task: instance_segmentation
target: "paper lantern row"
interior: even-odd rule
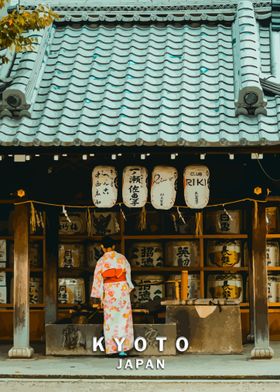
[[[151,181],[151,204],[155,209],[166,210],[171,209],[174,205],[176,198],[177,188],[178,172],[176,168],[168,166],[155,166],[152,172]],[[205,207],[209,201],[209,169],[203,165],[191,165],[184,168],[183,178],[184,196],[187,206],[194,209],[200,209]],[[128,166],[123,169],[122,186],[122,195],[124,205],[130,208],[141,208],[147,203],[148,195],[148,172],[146,167],[140,166]],[[117,178],[117,171],[115,167],[111,166],[97,166],[93,168],[92,177],[92,197],[94,205],[99,208],[111,208],[116,204],[118,195]]]

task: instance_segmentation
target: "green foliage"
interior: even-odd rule
[[[40,4],[36,9],[29,11],[24,9],[24,7],[19,7],[0,19],[0,51],[8,48],[13,49],[17,52],[22,51],[27,51],[32,50],[32,45],[36,40],[28,37],[24,34],[30,30],[40,30],[52,24],[54,18],[59,17],[52,10]],[[8,58],[4,55],[0,55],[0,63],[8,62]],[[0,9],[3,8],[7,0],[0,0]]]

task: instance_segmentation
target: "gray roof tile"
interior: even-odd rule
[[[14,119],[6,116],[0,120],[0,142],[4,145],[119,145],[221,145],[268,144],[279,143],[280,97],[267,97],[267,115],[248,116],[235,114],[234,67],[232,41],[232,28],[221,25],[210,27],[205,25],[195,28],[188,25],[177,27],[170,25],[163,27],[149,26],[145,27],[135,26],[127,28],[123,26],[92,28],[86,25],[78,28],[67,26],[54,29],[47,44],[48,55],[43,60],[41,78],[31,108],[31,118]],[[263,76],[270,75],[269,28],[259,27],[261,69]],[[18,55],[13,75],[17,76],[21,70],[32,66],[24,55]]]

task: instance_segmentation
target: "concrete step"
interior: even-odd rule
[[[115,380],[101,379],[92,380],[86,379],[44,379],[2,378],[0,381],[0,392],[36,392],[40,391],[45,392],[74,392],[122,392],[126,389],[132,392],[154,392],[159,390],[163,392],[225,392],[279,392],[280,388],[280,380],[228,380],[224,379],[216,380],[210,380],[206,379],[202,380],[161,380],[123,380],[113,379]]]

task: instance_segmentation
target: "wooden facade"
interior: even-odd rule
[[[269,344],[269,339],[280,340],[280,302],[273,303],[267,302],[267,272],[279,273],[280,266],[266,267],[266,240],[280,240],[280,229],[279,222],[273,233],[267,233],[267,226],[265,209],[272,206],[279,207],[279,201],[275,196],[279,195],[277,186],[264,176],[249,154],[236,154],[236,160],[230,161],[226,150],[224,154],[209,154],[203,163],[210,168],[211,177],[210,188],[210,205],[220,204],[220,207],[206,208],[201,211],[194,211],[184,208],[182,184],[178,183],[178,191],[176,205],[181,205],[180,211],[190,223],[185,233],[176,232],[172,224],[171,214],[177,212],[176,207],[168,211],[155,210],[147,203],[147,228],[141,232],[137,227],[140,211],[117,205],[110,210],[116,213],[120,231],[114,236],[118,242],[118,249],[128,256],[131,245],[134,241],[159,242],[163,244],[169,241],[195,241],[199,250],[197,265],[187,267],[173,266],[166,264],[156,267],[132,267],[134,279],[140,274],[161,274],[167,281],[170,275],[186,270],[191,274],[196,274],[200,279],[200,298],[207,298],[207,279],[210,273],[241,273],[245,285],[247,276],[251,284],[248,296],[242,299],[240,306],[243,340],[248,339],[255,342],[252,358],[271,358],[273,354]],[[44,341],[44,323],[52,323],[61,318],[70,318],[74,305],[57,303],[58,279],[62,277],[83,277],[86,282],[86,303],[90,305],[89,290],[93,269],[87,264],[87,260],[78,268],[58,268],[59,244],[66,243],[80,244],[85,247],[101,240],[102,234],[88,235],[86,228],[83,233],[66,235],[59,233],[59,218],[64,204],[93,206],[90,199],[91,171],[94,166],[106,163],[104,156],[96,156],[92,160],[82,161],[82,151],[79,158],[70,154],[66,157],[60,156],[60,160],[54,163],[52,154],[41,158],[33,155],[30,162],[22,163],[4,162],[10,173],[10,191],[18,185],[19,171],[22,176],[20,186],[27,191],[26,200],[40,200],[60,206],[46,206],[34,203],[37,210],[43,213],[45,225],[34,233],[30,233],[29,221],[30,215],[30,204],[9,205],[1,204],[0,209],[12,212],[14,224],[0,237],[7,241],[8,249],[14,241],[14,264],[8,263],[1,271],[6,272],[9,290],[14,277],[14,303],[9,302],[0,304],[0,341],[14,341],[13,347],[9,353],[10,357],[29,357],[33,354],[28,341]],[[224,202],[243,199],[247,196],[260,202],[247,201],[226,205],[227,210],[241,210],[242,219],[240,232],[235,234],[224,234],[209,232],[207,228],[207,212],[213,209],[224,208]],[[209,240],[239,240],[242,245],[242,264],[238,267],[210,267],[207,262],[207,247]],[[177,161],[169,161],[171,154],[155,149],[155,155],[143,162],[139,159],[140,151],[134,153],[135,162],[147,167],[150,173],[154,165],[169,162],[178,169],[179,177],[186,162],[186,155],[180,155]],[[41,277],[43,284],[43,293],[42,302],[28,305],[29,276]],[[40,250],[40,266],[34,267],[28,261],[30,253],[28,249],[35,242]],[[275,163],[279,161],[279,155],[274,153],[265,155],[263,162],[268,171],[274,176]],[[116,167],[120,178],[123,169],[130,161],[124,154],[116,161],[110,160],[110,164]],[[187,157],[187,163],[199,162],[199,156],[190,153]],[[86,213],[86,209],[68,207],[67,211],[69,215],[74,212],[82,212]],[[165,313],[161,310],[155,317],[157,321],[164,322]],[[256,195],[253,191],[256,186],[262,187],[262,195]],[[267,197],[266,188],[271,190],[273,197]],[[245,257],[245,243],[249,251]],[[121,191],[117,201],[121,203]],[[108,154],[108,160],[111,155],[111,150]]]

